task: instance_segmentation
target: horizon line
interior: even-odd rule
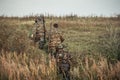
[[[81,15],[83,14],[79,15],[75,13],[72,13],[72,12],[68,14],[60,14],[60,15],[48,13],[35,13],[37,14],[32,13],[24,15],[15,15],[1,14],[0,16],[7,17],[27,17],[34,16],[38,16],[42,15],[47,16],[60,17],[72,16],[83,17],[116,17],[120,15],[120,13],[114,13],[110,15],[100,14],[92,14],[92,13],[88,15]]]

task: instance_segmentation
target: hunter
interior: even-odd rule
[[[52,55],[50,56],[55,56],[56,51],[56,47],[64,41],[64,39],[61,34],[58,30],[58,24],[56,22],[54,25],[53,23],[53,28],[50,32],[49,43],[48,42],[49,53]]]
[[[34,40],[35,44],[37,42],[39,42],[39,48],[42,49],[43,49],[44,45],[46,42],[46,32],[45,23],[44,16],[41,16],[35,20],[35,31]]]
[[[57,72],[58,74],[62,74],[63,75],[63,79],[68,80],[70,80],[70,71],[71,63],[71,59],[72,59],[70,54],[69,54],[68,50],[65,50],[63,45],[60,44],[57,48],[56,55],[56,60],[57,68]]]

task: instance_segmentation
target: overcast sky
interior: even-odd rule
[[[46,14],[50,13],[48,14],[53,14],[58,16],[61,15],[72,14],[70,13],[76,14],[80,16],[99,15],[110,16],[115,14],[119,14],[120,12],[120,0],[0,0],[0,15],[15,16],[23,16],[33,14],[39,14],[41,13]]]

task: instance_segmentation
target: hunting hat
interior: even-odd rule
[[[41,22],[44,21],[44,17],[45,16],[41,15],[40,16],[36,18],[35,23]]]
[[[53,24],[54,28],[58,28],[58,24],[56,23]]]

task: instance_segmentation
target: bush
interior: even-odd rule
[[[15,51],[19,53],[22,53],[27,51],[30,45],[30,43],[28,42],[30,42],[28,37],[28,33],[27,30],[22,30],[18,27],[14,27],[7,24],[8,25],[4,24],[1,24],[0,27],[0,38],[1,36],[0,41],[0,50],[4,49],[2,50],[7,51]]]
[[[116,28],[112,26],[108,26],[110,27],[107,27],[105,33],[101,36],[99,36],[98,43],[99,41],[98,48],[100,53],[102,53],[102,55],[106,56],[110,61],[119,60],[120,60],[120,33],[119,29]]]
[[[9,46],[10,42],[9,39],[11,36],[12,35],[13,35],[15,29],[13,28],[15,27],[9,27],[8,25],[4,24],[0,24],[0,51],[1,49],[8,50],[9,50]]]
[[[19,53],[23,53],[27,51],[30,45],[28,35],[27,37],[27,32],[26,31],[16,30],[13,35],[12,35],[10,39],[12,44],[11,46],[10,46],[12,51],[17,51]]]

